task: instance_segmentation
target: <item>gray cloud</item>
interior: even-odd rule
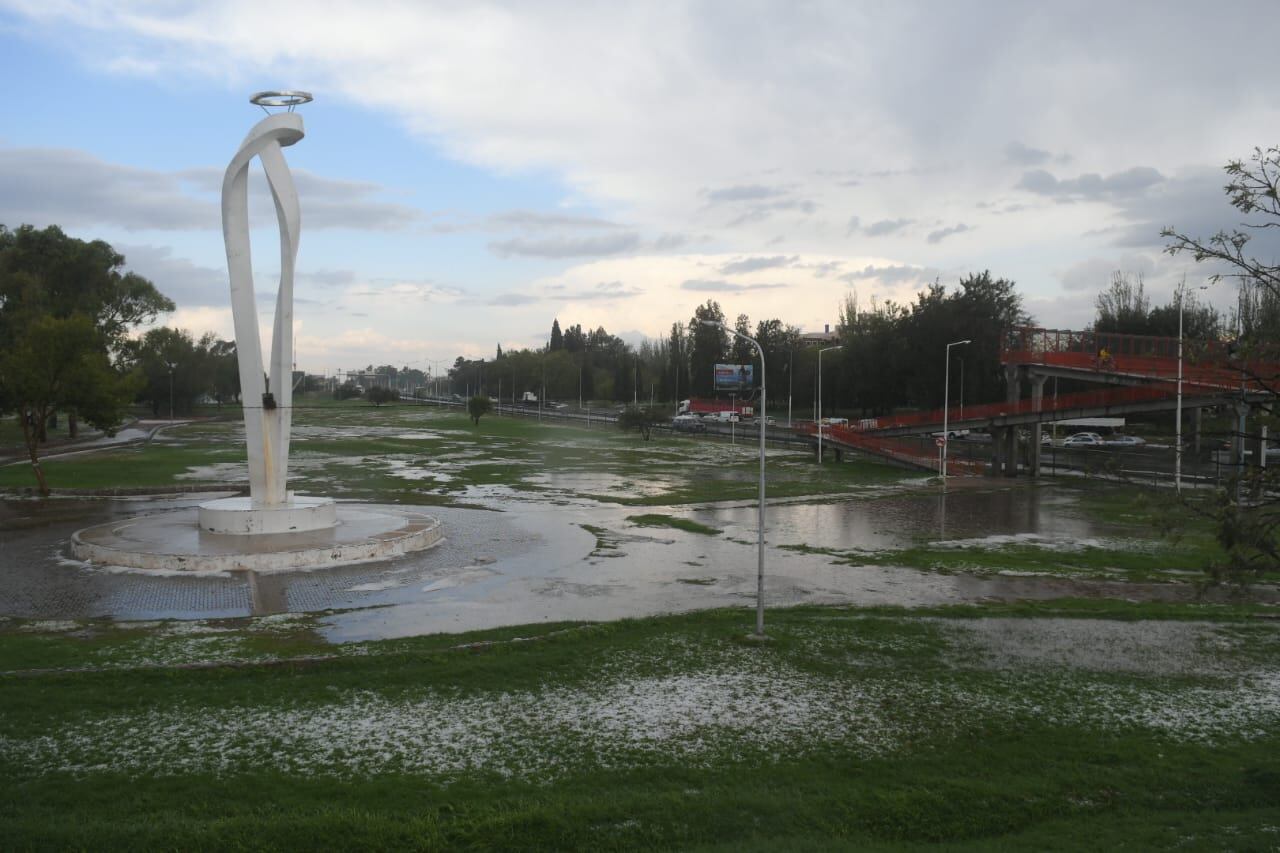
[[[801,264],[795,266],[812,270],[815,276],[821,278],[838,271],[843,265],[843,261],[835,260],[829,261]]]
[[[839,280],[849,283],[872,279],[878,280],[886,284],[896,284],[932,281],[938,278],[941,274],[940,270],[928,267],[915,267],[904,265],[895,265],[880,267],[869,265],[860,270],[852,271],[839,276]]]
[[[65,149],[0,148],[0,220],[12,226],[25,223],[41,226],[56,224],[70,228],[108,225],[130,230],[173,230],[210,229],[220,227],[217,205],[185,194],[181,181],[172,174],[109,163],[82,151]]]
[[[375,200],[374,196],[386,189],[381,185],[369,182],[330,178],[302,169],[291,169],[302,206],[304,229],[344,228],[385,231],[401,229],[423,218],[421,212],[408,206]],[[275,213],[269,187],[263,174],[251,169],[249,181],[250,211],[254,226],[275,221]],[[184,182],[207,193],[220,195],[224,172],[220,168],[200,167],[174,173]]]
[[[205,306],[229,306],[229,280],[225,269],[199,266],[187,259],[174,256],[170,248],[145,245],[120,245],[115,247],[126,259],[126,267],[151,281],[161,293],[173,300],[180,307]],[[274,299],[274,286],[271,290]]]
[[[1164,181],[1164,177],[1156,169],[1149,167],[1135,167],[1103,177],[1096,173],[1085,173],[1076,178],[1060,180],[1046,170],[1038,169],[1024,173],[1017,187],[1039,195],[1050,197],[1061,201],[1095,201],[1140,193]]]
[[[581,290],[558,293],[550,298],[559,301],[606,301],[631,298],[640,295],[644,292],[641,288],[630,286],[616,280],[607,282],[599,282],[590,289]]]
[[[1059,276],[1062,285],[1065,290],[1076,292],[1083,291],[1100,292],[1107,287],[1113,272],[1120,271],[1150,276],[1155,270],[1155,264],[1151,257],[1143,254],[1129,254],[1116,259],[1091,258],[1075,263]]]
[[[788,189],[781,187],[773,187],[761,185],[740,185],[714,190],[703,190],[703,195],[711,204],[730,202],[753,201],[759,201],[781,197],[790,194]]]
[[[751,206],[743,213],[726,224],[730,227],[762,221],[779,212],[796,211],[808,215],[817,211],[817,204],[811,200],[805,199],[783,199],[766,203]]]
[[[926,238],[928,243],[935,244],[940,242],[950,236],[961,233],[973,230],[972,226],[962,223],[936,230],[928,234]]]
[[[783,283],[765,284],[741,284],[718,280],[709,280],[691,279],[683,282],[680,286],[683,290],[699,292],[724,292],[735,293],[753,290],[774,289],[786,287]]]
[[[556,259],[563,258],[615,255],[635,249],[640,245],[639,236],[633,232],[583,237],[556,237],[541,239],[516,238],[503,241],[496,241],[489,244],[490,250],[501,257],[521,256]]]
[[[1247,228],[1246,224],[1260,224],[1266,217],[1247,217],[1231,207],[1223,190],[1223,173],[1220,169],[1202,168],[1181,174],[1154,185],[1144,192],[1111,200],[1124,223],[1094,233],[1109,238],[1113,245],[1129,249],[1161,249],[1168,243],[1159,233],[1166,226],[1191,236],[1206,239],[1220,231],[1242,230],[1252,237],[1245,252],[1269,262],[1280,255],[1280,229]]]
[[[914,223],[915,220],[909,219],[902,218],[889,220],[891,219],[880,220],[867,226],[863,232],[869,236],[886,236]]]
[[[1018,141],[1012,141],[1005,147],[1004,152],[1006,160],[1011,163],[1023,166],[1033,166],[1045,164],[1051,157],[1050,152],[1040,149],[1032,148]]]
[[[623,227],[617,223],[594,217],[572,215],[524,210],[512,210],[488,216],[488,221],[496,225],[516,227],[527,229],[568,228],[609,229]]]
[[[798,256],[778,256],[768,257],[760,256],[744,258],[724,263],[719,269],[720,273],[727,275],[741,274],[766,269],[791,266],[799,260]]]
[[[516,293],[504,293],[487,300],[485,304],[496,306],[521,306],[542,301],[540,297],[528,294]]]
[[[351,270],[317,270],[315,271],[299,271],[296,275],[298,282],[307,282],[322,287],[336,287],[352,285],[357,279],[356,273]]]
[[[219,196],[223,171],[209,167],[163,172],[109,163],[77,149],[0,148],[0,220],[8,223],[57,224],[67,227],[113,226],[128,230],[207,230],[220,228]],[[302,201],[305,227],[310,229],[341,228],[394,230],[416,221],[422,214],[406,206],[378,201],[370,197],[383,189],[375,184],[337,180],[300,170],[293,173]],[[250,210],[254,225],[276,222],[265,178],[251,171]]]
[[[453,233],[473,231],[501,231],[508,230],[537,231],[551,229],[610,229],[623,228],[621,224],[600,218],[559,213],[517,209],[495,213],[476,220],[448,221],[434,223],[430,229],[439,233]]]
[[[686,235],[675,233],[664,233],[655,238],[651,245],[654,250],[659,251],[670,251],[681,248],[690,243],[690,238]]]

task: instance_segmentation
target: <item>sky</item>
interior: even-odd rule
[[[8,84],[0,122],[0,224],[58,225],[77,238],[107,240],[179,306],[163,323],[230,338],[232,328],[218,198],[223,170],[262,111],[247,100],[256,91],[300,88],[315,95],[302,109],[307,137],[285,151],[302,199],[302,235],[296,287],[297,367],[317,373],[388,363],[440,370],[444,361],[545,344],[553,321],[603,328],[633,343],[664,336],[710,298],[730,317],[777,318],[811,332],[837,323],[844,303],[906,302],[935,279],[948,287],[983,269],[1015,281],[1038,325],[1083,328],[1114,271],[1142,276],[1158,304],[1181,282],[1203,284],[1209,271],[1164,252],[1163,226],[1202,236],[1240,224],[1223,193],[1223,164],[1276,143],[1280,119],[1268,55],[1243,36],[1273,18],[1270,2],[1111,2],[664,2],[238,2],[0,0],[0,70]],[[252,190],[255,279],[267,348],[279,264],[276,223],[259,169]],[[1234,304],[1234,290],[1225,282],[1205,292],[1221,308]]]

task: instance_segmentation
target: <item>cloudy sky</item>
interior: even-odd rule
[[[1224,163],[1276,142],[1280,119],[1267,51],[1251,48],[1243,34],[1273,19],[1271,3],[1009,2],[645,2],[379,3],[0,0],[0,70],[8,84],[0,124],[0,224],[58,224],[77,237],[107,239],[180,306],[166,322],[193,330],[232,333],[217,199],[222,170],[261,111],[246,101],[255,90],[311,90],[316,101],[302,109],[308,136],[285,153],[297,177],[304,217],[297,295],[299,367],[318,372],[376,363],[413,364],[545,343],[553,319],[607,329],[631,341],[660,336],[708,298],[755,320],[774,316],[810,331],[836,321],[844,298],[908,300],[923,284],[985,269],[1016,281],[1037,321],[1060,329],[1083,326],[1113,269],[1142,274],[1161,302],[1184,273],[1197,284],[1205,272],[1162,253],[1162,225],[1204,235],[1237,222],[1222,193]],[[260,301],[269,309],[277,273],[274,217],[259,185],[254,243]],[[1224,284],[1213,301],[1232,302]]]

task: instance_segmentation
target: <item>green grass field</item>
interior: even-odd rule
[[[1280,712],[1274,691],[1280,631],[1255,608],[1131,605],[1112,602],[1063,603],[925,611],[798,609],[770,613],[771,643],[747,645],[748,613],[724,611],[596,625],[560,625],[331,647],[316,639],[306,617],[203,623],[197,632],[171,623],[134,628],[95,622],[42,628],[10,621],[0,637],[0,843],[7,849],[56,848],[631,849],[953,849],[1274,849],[1280,829]],[[1046,659],[1034,638],[1045,633],[1077,638],[1063,659]],[[1142,668],[1116,667],[1116,657],[1141,658]],[[1005,634],[1024,638],[1020,649],[1008,649]],[[210,658],[221,666],[189,668]]]
[[[477,428],[462,413],[417,406],[382,406],[327,402],[296,409],[291,454],[291,485],[301,491],[314,491],[352,499],[380,499],[415,504],[465,502],[469,489],[497,486],[550,496],[581,497],[638,507],[753,498],[758,488],[755,448],[663,434],[648,442],[612,427],[587,429],[520,418],[486,416]],[[238,421],[227,418],[169,428],[148,445],[45,460],[42,465],[52,489],[74,490],[248,482]],[[845,494],[866,483],[896,483],[912,474],[868,461],[815,467],[803,451],[773,451],[769,467],[770,494],[775,497]],[[0,489],[31,488],[36,483],[28,465],[0,466]]]

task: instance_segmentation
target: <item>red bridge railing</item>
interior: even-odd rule
[[[1178,372],[1178,338],[1060,330],[1018,326],[1007,333],[1001,361],[1007,364],[1034,364],[1154,379],[1175,379]],[[1231,342],[1183,339],[1183,382],[1194,382],[1226,388],[1239,386],[1242,380],[1252,390],[1264,390],[1280,378],[1280,353],[1267,348],[1242,362],[1234,358]]]
[[[922,449],[918,442],[906,439],[877,436],[855,428],[838,425],[823,427],[823,438],[837,444],[855,448],[917,466],[930,469],[936,466],[937,458],[933,453]],[[956,473],[981,474],[985,469],[985,464],[975,460],[951,458],[948,464],[949,471]],[[798,424],[795,431],[803,434],[817,435],[817,426],[813,422]]]

